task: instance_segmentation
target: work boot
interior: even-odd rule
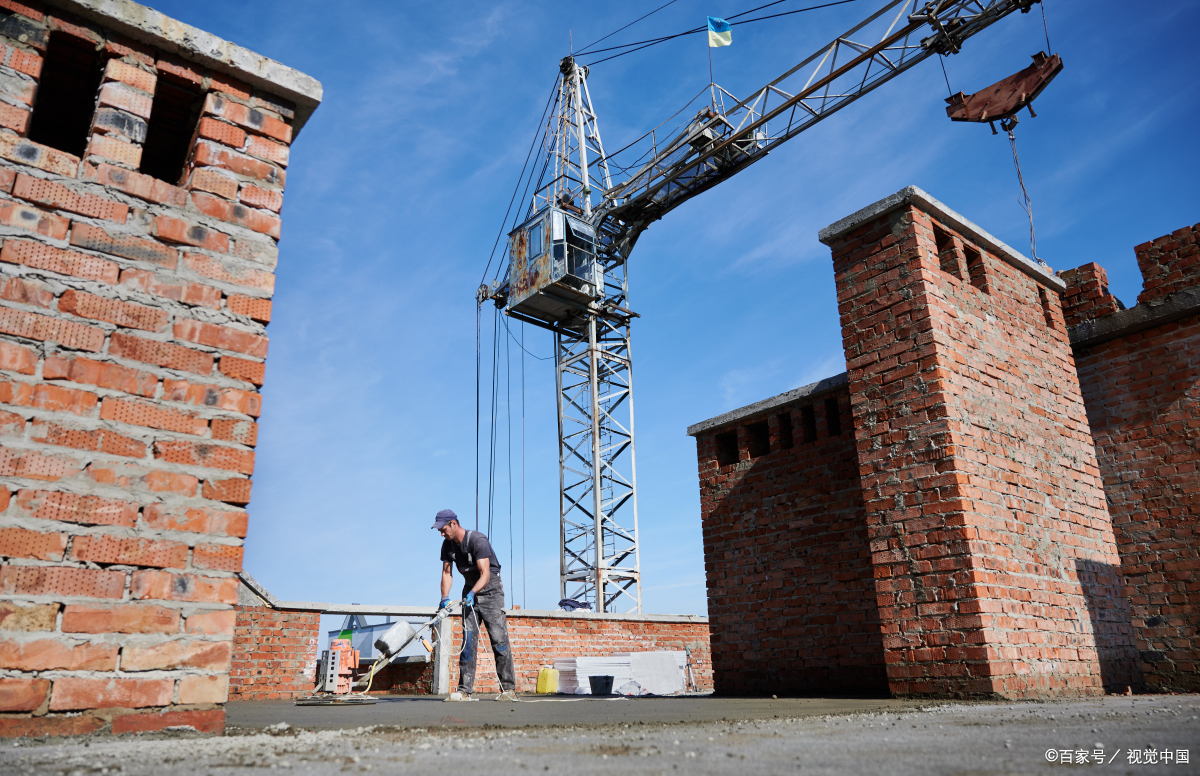
[[[514,690],[504,690],[495,699],[496,701],[505,702],[518,702],[520,699]]]
[[[444,702],[456,702],[477,701],[478,699],[472,697],[472,694],[467,692],[461,692],[457,691],[449,694],[444,700]]]

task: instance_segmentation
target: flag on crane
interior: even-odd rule
[[[708,25],[708,38],[710,47],[721,47],[731,45],[732,41],[732,36],[731,25],[726,20],[709,16],[707,17]]]

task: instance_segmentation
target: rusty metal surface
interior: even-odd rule
[[[551,263],[549,245],[544,245],[540,256],[533,259],[529,259],[528,229],[523,226],[512,234],[510,242],[510,252],[512,267],[510,279],[509,304],[510,308],[515,307],[550,283]],[[544,228],[541,231],[545,243],[549,230]]]
[[[946,99],[948,116],[955,121],[990,122],[1009,117],[1028,106],[1063,68],[1061,57],[1057,54],[1047,57],[1044,52],[1033,55],[1033,64],[1013,75],[970,95],[961,92]]]

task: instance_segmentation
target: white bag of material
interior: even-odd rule
[[[685,688],[684,677],[677,658],[673,652],[661,651],[657,652],[636,652],[629,654],[631,680],[640,685],[644,693],[663,696],[683,692]]]
[[[643,692],[642,687],[635,681],[630,680],[630,681],[621,686],[617,691],[620,695],[631,696],[641,695]]]
[[[397,652],[410,642],[416,635],[415,631],[407,621],[400,620],[375,641],[374,646],[385,657],[389,657]]]

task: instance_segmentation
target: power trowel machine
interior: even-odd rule
[[[360,705],[375,704],[375,699],[368,695],[374,676],[400,656],[402,651],[428,630],[433,636],[437,627],[462,602],[458,602],[439,609],[431,619],[416,629],[406,620],[399,620],[373,643],[380,656],[364,676],[352,681],[350,674],[357,665],[357,651],[350,649],[348,640],[336,639],[319,669],[318,693],[295,701],[295,705]],[[424,646],[430,653],[434,648],[428,639],[421,639]],[[345,641],[345,645],[336,645],[341,641]]]

